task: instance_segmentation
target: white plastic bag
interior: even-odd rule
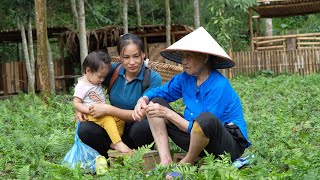
[[[95,165],[95,161],[96,157],[100,155],[97,151],[82,142],[78,136],[78,129],[80,125],[80,122],[78,122],[75,134],[75,142],[71,148],[65,156],[62,162],[63,164],[67,164],[69,168],[74,169],[77,164],[80,163],[80,167],[85,169],[87,172],[94,173],[96,172]]]

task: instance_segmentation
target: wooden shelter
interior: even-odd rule
[[[145,45],[145,49],[146,57],[152,61],[161,62],[165,62],[165,59],[160,56],[159,51],[166,48],[166,27],[161,25],[144,25],[137,27],[130,27],[128,31],[139,36],[143,40]],[[99,49],[108,49],[109,54],[112,56],[119,56],[116,49],[117,41],[124,32],[122,26],[107,26],[102,28],[89,31],[87,31],[88,46],[89,52]],[[62,34],[62,39],[63,45],[68,51],[70,55],[71,61],[76,63],[80,68],[79,53],[79,45],[78,41],[77,32],[72,31],[68,31]],[[183,25],[171,25],[171,39],[173,43],[194,30],[191,27]]]
[[[280,18],[292,16],[305,15],[320,12],[320,0],[257,0],[258,5],[249,8],[249,19],[251,46],[251,51],[258,50],[291,50],[303,48],[315,48],[320,47],[320,33],[297,34],[295,35],[269,36],[268,37],[260,35],[260,18]],[[253,21],[254,19],[258,21],[257,26],[257,30],[255,34],[253,32]],[[253,16],[253,11],[255,11],[259,16]]]

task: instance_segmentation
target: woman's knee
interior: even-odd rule
[[[152,98],[151,100],[153,103],[157,103],[161,105],[169,104],[168,103],[168,102],[162,98],[158,97],[154,97],[156,98]]]
[[[212,113],[208,112],[202,112],[195,120],[195,121],[199,127],[200,127],[202,132],[204,133],[206,137],[210,138],[211,137],[213,132],[215,132],[217,127],[222,125],[221,124],[221,123]],[[200,128],[195,128],[198,129]]]
[[[152,98],[151,100],[153,103],[157,103],[174,111],[174,110],[170,105],[165,99],[158,97],[154,97],[156,98]]]

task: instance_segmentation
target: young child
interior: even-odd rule
[[[127,145],[122,142],[121,136],[123,133],[125,122],[117,118],[111,116],[107,116],[96,118],[90,115],[89,108],[92,105],[98,103],[105,103],[106,101],[105,93],[103,89],[101,84],[106,76],[109,72],[111,67],[111,59],[106,51],[99,50],[91,52],[85,59],[82,65],[85,74],[78,79],[78,82],[75,88],[73,103],[76,110],[88,115],[88,120],[94,122],[106,130],[112,142],[111,147],[124,153],[127,153],[132,151]]]

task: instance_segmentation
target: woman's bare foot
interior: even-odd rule
[[[188,157],[185,157],[181,160],[180,160],[179,164],[185,164],[183,165],[189,164],[194,165],[195,163],[195,161],[187,158]]]
[[[132,149],[131,149],[125,144],[121,141],[120,141],[115,144],[114,145],[114,149],[118,150],[123,153],[128,153],[132,152]],[[111,148],[111,145],[110,146]]]

